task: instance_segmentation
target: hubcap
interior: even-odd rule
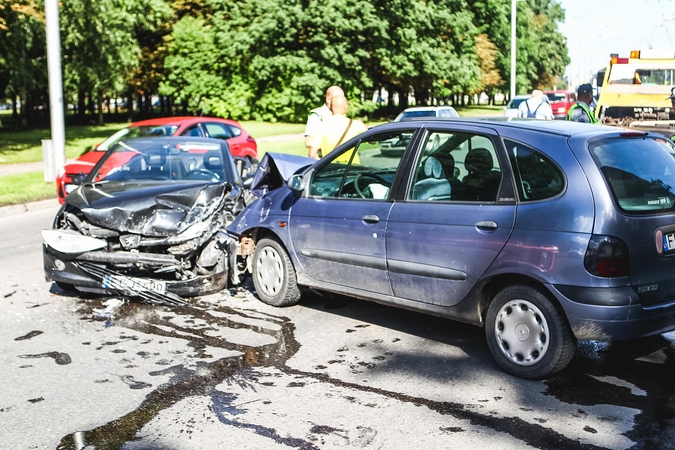
[[[275,249],[271,247],[265,247],[259,254],[257,262],[257,278],[259,282],[261,290],[267,295],[272,296],[276,295],[282,287],[284,274],[281,257]]]
[[[513,300],[502,307],[497,315],[495,323],[495,335],[502,353],[514,363],[523,366],[530,366],[541,360],[549,349],[550,334],[548,325],[544,316],[536,306],[526,300]]]

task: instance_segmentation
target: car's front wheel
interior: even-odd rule
[[[571,360],[576,348],[576,341],[565,319],[562,310],[554,305],[541,291],[529,286],[516,285],[505,288],[497,294],[488,308],[486,322],[486,335],[490,351],[499,364],[508,372],[519,377],[530,379],[539,379],[562,370]]]
[[[285,250],[276,240],[264,238],[257,243],[253,256],[252,267],[252,274],[253,282],[259,297],[263,302],[273,306],[288,306],[296,304],[300,299],[301,293],[297,284],[296,274],[290,258]]]

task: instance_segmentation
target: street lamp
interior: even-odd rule
[[[511,60],[510,83],[510,99],[514,98],[516,90],[516,4],[517,0],[512,0],[511,17]]]

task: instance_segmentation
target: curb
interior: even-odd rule
[[[5,206],[0,207],[0,217],[5,217],[17,214],[33,211],[45,209],[57,206],[59,206],[58,200],[54,198],[50,199],[22,204],[13,205]]]

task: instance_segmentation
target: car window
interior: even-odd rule
[[[467,201],[496,202],[502,173],[493,143],[488,137],[471,133],[429,132],[423,144],[423,150],[417,161],[411,186],[407,198],[416,201]]]
[[[242,131],[241,129],[235,126],[227,124],[224,125],[229,129],[232,136],[236,137],[241,135]]]
[[[520,201],[535,201],[553,197],[563,192],[565,187],[564,176],[562,172],[554,162],[542,153],[532,148],[510,140],[504,140],[514,172],[517,186],[516,189],[519,195]]]
[[[150,140],[137,140],[135,141],[120,141],[113,148],[102,160],[102,164],[93,175],[93,179],[97,182],[110,181],[128,181],[175,180],[201,182],[205,181],[216,182],[232,181],[228,179],[227,165],[228,161],[219,144],[184,141],[172,141],[170,146],[164,140],[158,144]]]
[[[376,134],[358,142],[356,146],[346,149],[338,155],[329,154],[326,158],[332,158],[331,162],[315,171],[309,189],[309,196],[337,198],[354,198],[378,200],[387,199],[395,175],[403,155],[410,143],[414,130],[406,130]]]
[[[208,137],[227,140],[233,137],[233,135],[230,128],[224,124],[218,123],[204,123],[204,125],[208,134]]]
[[[200,125],[193,125],[185,130],[181,135],[183,136],[198,137],[203,137],[203,134],[199,126]]]
[[[590,150],[595,157],[604,176],[619,206],[623,211],[636,214],[667,210],[672,210],[675,205],[675,148],[667,140],[647,138],[640,139],[630,138],[618,138],[604,141],[591,145]]]

